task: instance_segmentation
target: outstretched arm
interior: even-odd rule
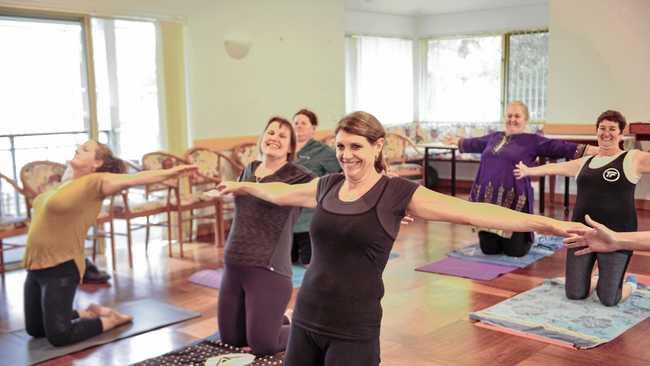
[[[102,194],[106,196],[112,195],[126,188],[133,186],[156,183],[175,177],[180,174],[196,172],[198,166],[192,165],[180,165],[169,169],[164,169],[143,171],[133,174],[105,174],[102,183]]]
[[[637,250],[650,251],[650,231],[636,232],[615,232],[586,215],[585,219],[588,225],[593,228],[572,229],[568,232],[573,235],[563,240],[568,248],[583,248],[575,252],[576,256],[596,252],[611,252],[619,250]]]
[[[639,175],[640,174],[645,174],[650,173],[650,153],[642,151],[636,151],[635,158],[635,163],[634,165]]]
[[[567,230],[571,228],[579,229],[586,227],[580,223],[560,221],[542,216],[523,213],[501,207],[496,205],[484,203],[475,203],[438,193],[427,189],[423,187],[419,187],[414,194],[408,207],[408,212],[414,216],[433,221],[444,221],[452,223],[471,225],[491,228],[514,232],[520,232],[535,231],[541,233],[568,236]]]
[[[572,177],[578,174],[582,160],[580,159],[576,159],[565,162],[545,164],[537,167],[528,167],[520,161],[512,172],[518,180],[519,179],[529,176],[559,175]]]
[[[294,206],[312,208],[317,206],[316,195],[319,178],[316,178],[308,183],[290,185],[285,183],[276,182],[268,183],[238,182],[223,182],[214,190],[206,193],[211,196],[218,196],[230,193],[237,195],[242,194],[248,194],[275,204],[282,206]]]

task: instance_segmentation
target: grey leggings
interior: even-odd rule
[[[599,275],[596,291],[599,299],[602,304],[606,306],[616,306],[622,297],[622,286],[626,270],[633,253],[632,251],[619,251],[608,253],[590,253],[585,255],[577,256],[573,253],[580,249],[568,249],[566,260],[566,285],[565,289],[567,298],[576,300],[588,297],[590,289],[592,271],[595,261],[598,261]]]
[[[292,293],[292,283],[290,278],[259,267],[232,265],[226,265],[219,293],[218,316],[218,322],[221,338],[224,343],[238,347],[249,345],[254,354],[261,355],[275,354],[284,350],[287,344],[290,326],[283,324],[284,314]]]

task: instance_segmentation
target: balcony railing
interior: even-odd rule
[[[20,183],[19,174],[21,167],[32,161],[41,160],[49,160],[64,163],[73,157],[75,147],[87,140],[89,135],[89,131],[74,131],[70,132],[33,133],[25,134],[12,134],[0,135],[0,172]],[[0,181],[0,215],[25,215],[25,203],[10,185]],[[112,138],[112,132],[108,130],[103,130],[99,132],[99,142],[107,143],[110,147]]]

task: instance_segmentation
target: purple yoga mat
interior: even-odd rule
[[[202,270],[194,273],[189,279],[190,282],[200,285],[212,288],[218,289],[222,280],[223,270],[221,269],[215,270],[211,270]]]
[[[472,261],[463,260],[451,257],[446,258],[415,269],[417,271],[443,274],[462,277],[479,280],[491,280],[501,275],[515,270],[518,267],[504,266],[491,264]]]

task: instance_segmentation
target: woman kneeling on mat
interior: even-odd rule
[[[73,311],[73,302],[76,290],[85,271],[84,243],[89,228],[96,220],[105,197],[110,196],[130,186],[159,182],[184,172],[195,171],[195,166],[179,166],[171,169],[141,172],[133,175],[113,174],[123,172],[123,163],[115,157],[107,146],[91,139],[78,147],[71,163],[73,178],[37,196],[33,205],[32,221],[29,229],[24,264],[28,274],[24,284],[24,311],[26,332],[33,337],[46,337],[53,346],[64,346],[85,340],[132,320],[130,316],[122,314],[112,309],[93,304],[84,310]]]
[[[382,274],[406,210],[414,217],[514,231],[536,231],[566,235],[566,229],[584,227],[580,225],[522,213],[486,203],[473,203],[434,192],[405,179],[388,177],[380,173],[384,170],[382,152],[386,131],[375,117],[365,112],[354,112],[344,117],[336,126],[336,153],[343,170],[343,174],[330,174],[305,184],[290,185],[282,183],[259,184],[248,182],[224,182],[217,188],[223,193],[248,194],[282,206],[295,206],[316,208],[310,230],[313,246],[312,260],[298,295],[285,360],[286,366],[323,365],[378,365],[380,361],[379,335],[382,312],[380,301],[384,293]]]
[[[299,215],[299,208],[278,206],[251,196],[240,195],[235,197],[235,214],[226,245],[224,258],[225,268],[219,292],[218,322],[221,339],[224,343],[238,347],[249,346],[254,354],[262,355],[275,354],[286,349],[290,326],[284,322],[284,314],[293,290],[290,252],[294,225]],[[259,182],[280,182],[291,184],[310,182],[314,176],[306,169],[292,163],[296,148],[296,138],[291,124],[283,118],[274,117],[269,120],[259,141],[261,160],[250,163],[244,170],[239,179],[244,184],[255,184]]]
[[[599,151],[597,155],[555,164],[548,164],[537,167],[529,167],[520,162],[514,172],[517,178],[546,175],[559,175],[576,177],[577,187],[577,197],[572,219],[584,223],[586,214],[617,231],[630,232],[637,230],[637,219],[634,196],[636,185],[642,174],[650,172],[650,154],[639,150],[623,151],[620,146],[626,121],[620,112],[608,110],[599,115],[596,124]],[[620,250],[609,253],[592,253],[580,256],[576,255],[577,249],[571,248],[567,251],[566,262],[566,296],[570,299],[583,299],[589,296],[595,287],[600,302],[607,306],[613,306],[626,299],[637,286],[633,283],[623,283],[626,270],[633,253],[631,250]],[[592,271],[595,261],[598,261],[599,275],[592,280]]]
[[[461,153],[481,153],[479,169],[470,194],[470,201],[492,203],[526,213],[533,213],[534,194],[530,179],[516,180],[512,173],[517,163],[522,160],[530,165],[539,157],[573,159],[581,157],[587,148],[587,155],[596,153],[595,147],[589,147],[559,140],[549,139],[537,134],[526,133],[525,129],[529,119],[529,110],[523,102],[513,101],[508,105],[504,119],[504,132],[495,132],[478,138],[469,138],[447,137],[444,142],[457,145]],[[478,228],[478,237],[481,250],[486,254],[503,254],[516,257],[525,256],[530,250],[533,243],[533,235],[529,232],[506,232],[484,228]]]

